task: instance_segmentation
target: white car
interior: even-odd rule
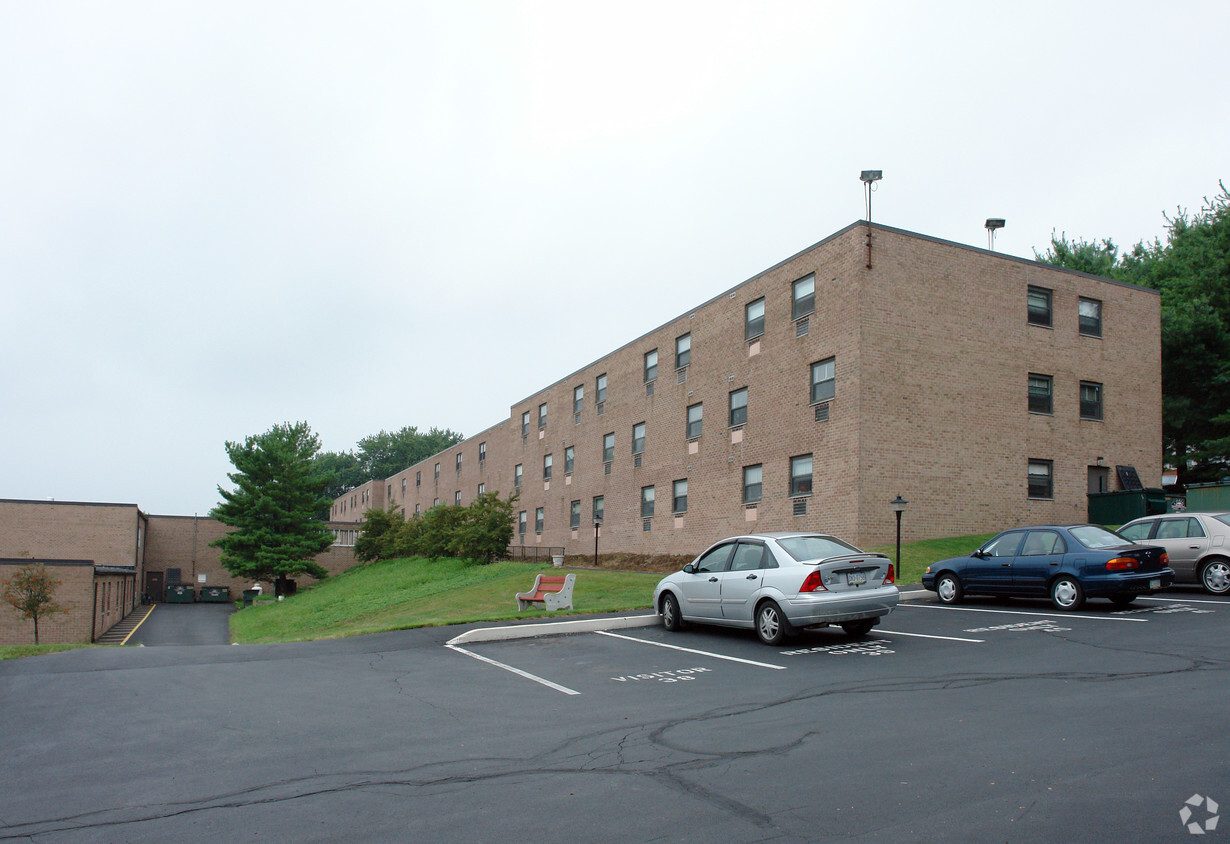
[[[896,607],[899,599],[892,562],[883,554],[864,552],[830,535],[798,532],[752,534],[727,538],[710,547],[685,568],[662,579],[654,591],[654,605],[668,631],[678,630],[686,621],[753,629],[765,644],[777,645],[801,629],[839,625],[848,635],[863,636]]]
[[[1185,513],[1150,516],[1133,520],[1115,532],[1135,543],[1162,546],[1169,556],[1169,565],[1175,571],[1175,583],[1199,583],[1209,594],[1222,595],[1230,591],[1230,513]]]

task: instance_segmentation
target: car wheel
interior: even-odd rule
[[[1230,562],[1222,558],[1218,558],[1208,562],[1201,570],[1200,581],[1203,587],[1208,593],[1216,595],[1226,594],[1230,589]]]
[[[1061,610],[1075,610],[1081,607],[1084,601],[1083,589],[1078,581],[1069,576],[1061,576],[1052,583],[1050,591],[1051,600],[1054,606]]]
[[[762,642],[769,645],[779,645],[791,634],[792,629],[778,605],[771,600],[765,602],[758,607],[756,614],[756,632]]]
[[[667,592],[662,599],[661,608],[661,612],[663,623],[665,629],[673,632],[678,631],[682,628],[683,623],[679,605],[675,596],[671,593]]]
[[[936,586],[937,595],[941,603],[950,605],[960,603],[963,598],[963,588],[955,575],[951,573],[944,573],[937,579]]]
[[[875,625],[876,619],[861,619],[858,620],[841,623],[841,627],[846,634],[852,637],[859,637],[867,635]]]
[[[1120,608],[1128,607],[1135,601],[1137,596],[1133,595],[1119,595],[1110,598],[1111,602],[1115,607]]]

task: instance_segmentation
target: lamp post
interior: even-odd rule
[[[898,494],[894,500],[889,504],[896,517],[896,563],[897,569],[896,573],[897,579],[900,583],[902,577],[901,568],[901,522],[902,514],[905,510],[908,502]]]
[[[594,519],[594,567],[598,568],[598,551],[599,529],[601,524],[600,520]]]

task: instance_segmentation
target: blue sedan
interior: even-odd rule
[[[1120,607],[1129,605],[1137,596],[1167,588],[1175,579],[1164,547],[1137,545],[1102,527],[1087,525],[1045,525],[1014,529],[1000,533],[968,556],[947,559],[929,565],[922,578],[923,587],[936,592],[942,604],[958,604],[965,595],[983,595],[1048,598],[1058,610],[1076,610],[1090,597],[1105,597]]]

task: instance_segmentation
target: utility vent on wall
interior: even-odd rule
[[[807,509],[807,499],[802,498],[793,500],[793,516],[799,516],[806,515]]]
[[[604,415],[604,402],[600,402],[596,404],[596,412],[598,416]]]
[[[808,334],[809,330],[809,318],[804,318],[796,321],[796,337],[800,337]]]
[[[641,467],[642,463],[642,455],[637,453],[634,457],[634,467]]]
[[[652,396],[654,393],[654,382],[648,382],[646,385],[646,396]]]
[[[827,422],[829,419],[829,403],[826,402],[815,406],[815,418],[817,422]]]
[[[609,475],[611,474],[612,467],[612,463],[606,462],[604,465],[604,474]]]

